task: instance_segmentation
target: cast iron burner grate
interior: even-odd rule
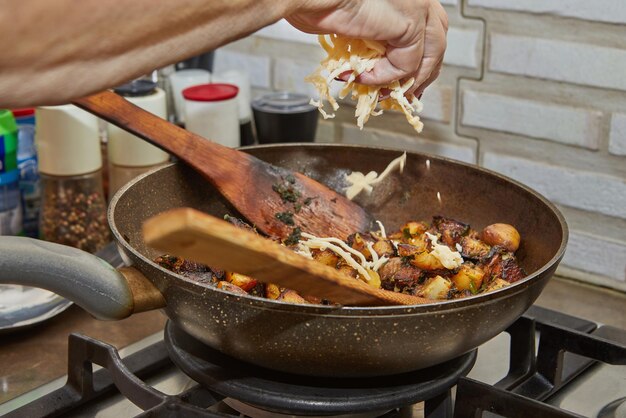
[[[282,393],[277,409],[298,407],[314,398],[324,411],[337,411],[337,406],[328,407],[333,402],[320,394],[339,398],[341,411],[355,412],[362,409],[360,403],[367,392],[374,396],[374,408],[391,409],[434,396],[426,400],[425,417],[452,417],[450,386],[457,383],[454,418],[474,418],[486,410],[507,417],[576,418],[580,416],[541,402],[549,399],[585,370],[599,361],[607,364],[626,365],[626,330],[603,326],[556,312],[533,307],[505,331],[511,335],[510,369],[506,377],[492,386],[463,377],[475,361],[475,351],[445,364],[453,369],[447,377],[439,367],[399,376],[372,379],[378,384],[377,390],[367,385],[364,379],[353,380],[343,398],[337,394],[346,389],[340,382],[321,379],[283,376],[277,381],[266,381],[267,375],[251,376],[249,367],[240,363],[232,370],[229,363],[207,364],[208,349],[169,324],[167,328],[168,341],[184,339],[183,347],[167,346],[163,340],[122,359],[112,345],[73,333],[69,338],[68,378],[65,386],[9,412],[5,417],[52,417],[78,411],[82,405],[94,402],[117,391],[144,410],[140,417],[227,417],[240,416],[206,410],[243,387],[250,387],[253,391],[266,390],[267,397],[277,397],[277,388],[293,385],[296,399]],[[146,379],[164,368],[173,367],[167,351],[173,351],[174,362],[201,367],[194,374],[204,369],[214,369],[218,374],[202,383],[178,395],[167,395],[144,383],[141,379]],[[257,393],[237,395],[253,403],[259,403]],[[604,412],[611,413],[619,407],[621,400],[608,406]],[[537,331],[540,335],[538,350],[534,350]],[[93,372],[92,364],[101,365],[104,369]],[[391,407],[390,398],[403,404]],[[424,381],[424,373],[435,382]],[[396,417],[391,411],[384,418]],[[355,396],[357,403],[348,398]]]
[[[169,320],[165,330],[165,341],[172,360],[184,373],[205,387],[225,397],[232,398],[265,411],[283,414],[308,415],[333,415],[362,413],[376,411],[382,414],[393,409],[405,407],[426,400],[425,411],[427,417],[446,416],[452,411],[449,391],[461,376],[467,375],[476,360],[476,350],[433,367],[399,375],[370,378],[324,378],[304,376],[277,372],[237,360],[207,346],[184,332]]]

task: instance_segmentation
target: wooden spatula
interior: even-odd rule
[[[74,104],[95,115],[155,145],[176,156],[199,172],[250,222],[259,230],[270,236],[286,239],[297,228],[316,235],[343,238],[354,232],[363,232],[369,230],[373,220],[361,207],[329,188],[299,173],[271,165],[248,154],[220,145],[168,122],[136,106],[113,92],[106,91],[84,98],[75,100]]]
[[[236,227],[225,221],[189,208],[178,208],[155,216],[146,221],[143,226],[143,236],[147,245],[156,249],[214,267],[251,276],[267,283],[272,283],[295,290],[304,295],[318,296],[344,305],[367,306],[394,305],[413,305],[433,302],[432,300],[375,288],[359,280],[354,279],[328,266],[300,255],[275,242],[247,230]]]

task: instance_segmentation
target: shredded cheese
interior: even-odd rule
[[[377,272],[377,270],[389,260],[386,256],[381,257],[375,252],[371,243],[366,244],[372,256],[372,261],[367,261],[364,255],[351,247],[346,243],[338,238],[328,237],[318,237],[308,233],[302,233],[302,238],[298,244],[298,249],[296,252],[309,258],[312,258],[310,249],[318,249],[323,251],[329,249],[342,258],[346,263],[357,271],[362,280],[366,282],[370,282],[371,278],[369,271]],[[357,257],[356,261],[353,256]]]
[[[357,126],[361,129],[371,116],[377,116],[383,113],[383,109],[400,111],[404,113],[408,121],[419,134],[423,130],[423,124],[417,114],[422,111],[423,105],[413,94],[406,93],[414,84],[414,77],[401,84],[398,80],[386,85],[369,86],[356,82],[357,76],[364,72],[370,71],[379,60],[384,56],[386,51],[385,44],[381,42],[343,37],[335,34],[318,36],[320,44],[327,54],[314,73],[304,79],[313,84],[319,93],[319,100],[311,100],[311,104],[319,109],[324,119],[333,118],[336,114],[327,112],[324,108],[324,100],[328,101],[334,112],[340,107],[330,91],[330,84],[340,75],[347,72],[352,72],[338,95],[339,99],[343,99],[350,94],[351,98],[357,101],[355,116],[357,120]],[[390,91],[389,97],[379,101],[382,88]]]
[[[463,263],[463,259],[460,253],[452,250],[446,245],[438,243],[438,236],[432,234],[428,232],[424,232],[430,240],[433,248],[430,254],[437,258],[442,264],[445,268],[450,269],[454,269],[460,267]]]
[[[347,198],[351,200],[364,190],[368,193],[371,193],[374,185],[379,183],[385,179],[391,172],[397,168],[401,174],[406,163],[406,152],[399,157],[391,161],[382,173],[379,176],[375,171],[371,171],[365,175],[360,172],[353,172],[346,176],[346,179],[349,184],[345,192]]]
[[[386,239],[387,237],[385,228],[382,222],[378,220],[376,220],[376,224],[377,223],[379,227],[379,231],[381,238]]]

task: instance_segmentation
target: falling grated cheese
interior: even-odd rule
[[[432,234],[428,232],[424,232],[430,240],[432,245],[433,249],[430,253],[438,259],[446,269],[455,269],[459,267],[463,264],[463,259],[460,253],[452,250],[446,245],[438,243],[438,236]]]
[[[378,220],[374,221],[377,223],[379,227],[379,231],[381,238],[385,239],[387,238],[386,231],[382,222]]]
[[[371,193],[375,184],[379,183],[387,177],[394,169],[398,168],[400,173],[402,173],[406,162],[406,152],[399,157],[391,161],[382,173],[379,176],[374,170],[365,175],[360,172],[353,172],[346,176],[346,179],[350,185],[348,187],[345,192],[347,198],[351,200],[361,192],[364,190],[368,193]]]
[[[318,39],[320,44],[327,54],[314,73],[306,77],[305,81],[312,83],[318,91],[320,99],[316,101],[312,99],[310,103],[318,108],[324,119],[335,117],[334,113],[327,113],[324,108],[324,100],[328,101],[334,112],[340,107],[330,91],[330,84],[340,75],[347,72],[352,72],[338,96],[341,100],[350,94],[352,99],[357,101],[355,113],[357,120],[357,125],[361,130],[371,116],[377,116],[383,113],[383,109],[400,111],[404,113],[408,121],[419,134],[423,130],[423,124],[417,114],[422,111],[423,105],[413,94],[409,94],[407,99],[407,92],[415,83],[414,77],[401,84],[397,81],[384,85],[369,86],[356,82],[357,76],[364,72],[370,71],[379,60],[384,57],[386,51],[385,44],[381,42],[343,37],[335,34],[319,35]],[[379,101],[382,88],[390,91],[389,97]]]

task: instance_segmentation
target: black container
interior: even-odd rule
[[[258,144],[292,142],[313,142],[316,134],[319,112],[317,108],[309,104],[310,98],[305,95],[284,92],[262,95],[251,102]]]

